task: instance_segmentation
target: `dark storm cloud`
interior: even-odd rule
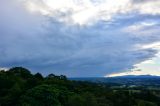
[[[140,22],[148,22],[148,19],[144,18],[140,19],[139,18],[144,16],[136,16],[128,18],[118,18],[110,23],[109,22],[99,21],[93,25],[89,26],[71,25],[58,21],[52,17],[44,16],[36,14],[29,13],[18,1],[9,0],[1,1],[0,6],[0,41],[0,63],[1,67],[23,66],[34,70],[34,72],[39,71],[43,73],[43,74],[47,74],[52,72],[56,74],[65,74],[69,76],[104,76],[111,73],[120,72],[133,68],[135,64],[137,64],[145,60],[152,58],[158,52],[155,49],[149,48],[142,49],[141,46],[156,42],[160,40],[159,35],[159,30],[155,33],[142,35],[136,35],[132,33],[140,33],[144,34],[145,29],[149,29],[150,31],[154,31],[155,27],[159,29],[159,24],[148,26]],[[153,20],[157,23],[159,21],[156,16],[149,19],[149,20]]]

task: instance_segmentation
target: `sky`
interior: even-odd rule
[[[160,75],[160,0],[87,0],[0,0],[0,69],[6,69],[17,66],[21,66],[30,69],[34,73],[39,72],[45,75],[52,73],[60,75],[61,74],[71,77],[101,77],[108,76],[131,75],[144,75],[148,74],[153,75]]]

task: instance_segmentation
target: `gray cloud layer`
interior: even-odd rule
[[[133,68],[135,64],[137,64],[145,60],[152,58],[158,51],[152,48],[141,48],[145,45],[160,41],[159,33],[160,33],[158,29],[160,28],[159,23],[159,16],[150,16],[149,14],[147,19],[145,15],[133,15],[129,17],[125,15],[121,16],[117,16],[114,20],[107,22],[100,20],[93,25],[89,26],[72,25],[68,25],[65,23],[57,21],[54,17],[43,16],[39,14],[30,13],[24,8],[22,4],[17,1],[11,0],[0,0],[0,40],[0,63],[1,67],[24,66],[34,70],[34,72],[39,71],[43,73],[43,74],[47,74],[52,72],[56,74],[65,74],[72,77],[79,76],[104,76],[111,73],[120,72]]]

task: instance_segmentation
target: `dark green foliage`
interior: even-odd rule
[[[8,73],[9,74],[10,74],[20,77],[24,79],[30,78],[32,76],[29,70],[22,67],[16,67],[12,68],[7,71]]]
[[[59,102],[58,98],[60,91],[53,86],[49,85],[39,85],[41,86],[37,86],[29,90],[23,95],[21,96],[20,101],[21,99],[20,104],[22,105],[26,104],[24,105],[38,106],[42,105],[43,106],[60,106],[60,102]]]
[[[39,80],[43,80],[44,79],[42,75],[40,73],[36,73],[34,76],[35,78]]]
[[[158,106],[156,104],[148,101],[139,100],[138,102],[137,100],[138,106]]]
[[[98,106],[97,101],[94,95],[88,92],[80,94],[76,94],[69,97],[68,104],[68,106]]]
[[[68,80],[64,75],[57,76],[53,74],[50,74],[46,77],[44,77],[39,73],[32,75],[29,70],[26,69],[21,67],[14,67],[16,68],[12,68],[7,71],[0,71],[0,106],[160,106],[160,98],[159,94],[160,94],[159,90],[154,91],[150,90],[138,89],[139,91],[138,92],[134,92],[134,90],[124,89],[114,89],[107,86],[103,84],[98,84],[89,82],[73,81]]]

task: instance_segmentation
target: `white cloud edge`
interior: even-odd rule
[[[141,3],[137,3],[133,0],[117,0],[113,1],[107,0],[103,0],[100,2],[95,3],[95,2],[88,0],[83,0],[79,1],[73,0],[43,0],[39,1],[35,0],[26,0],[25,2],[28,9],[32,12],[37,12],[43,15],[48,15],[55,18],[60,21],[62,22],[66,22],[68,24],[76,24],[83,25],[92,24],[97,21],[102,20],[109,21],[113,19],[115,15],[116,16],[122,14],[135,13],[135,12],[139,14],[158,15],[160,15],[160,1],[158,0],[146,1]]]

